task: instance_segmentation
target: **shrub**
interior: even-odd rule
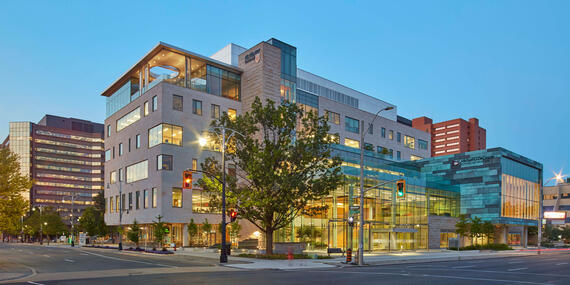
[[[255,258],[261,259],[278,260],[284,260],[288,259],[288,255],[286,254],[271,254],[267,255],[259,254],[249,254],[243,253],[238,255],[238,257]],[[313,259],[313,256],[312,256],[305,254],[294,254],[293,257],[295,259]],[[329,259],[333,257],[325,256],[319,256],[316,258],[321,259]]]
[[[472,245],[464,247],[459,248],[460,251],[467,250],[493,250],[497,251],[508,250],[512,250],[512,248],[505,244],[486,244],[482,245]],[[453,250],[457,250],[457,247],[451,247],[448,249]]]

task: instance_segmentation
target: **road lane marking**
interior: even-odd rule
[[[516,272],[500,271],[489,270],[471,269],[455,269],[455,271],[479,272],[484,273],[510,274],[525,275],[544,276],[555,277],[559,277],[570,278],[570,275],[557,274],[541,273]],[[434,267],[430,268],[411,268],[408,270],[430,270],[439,271],[446,270],[444,271],[454,270],[451,268],[447,267],[445,268],[441,268]],[[386,267],[383,269],[392,269],[394,268]]]
[[[76,261],[69,259],[64,259],[64,261],[73,263]]]
[[[138,263],[150,265],[160,266],[162,267],[177,268],[177,266],[173,266],[156,263],[147,262],[134,260],[131,260],[120,258],[108,256],[103,255],[91,252],[80,250],[79,251],[81,252],[92,255],[104,258],[108,258],[109,259],[122,261]]]
[[[508,262],[508,264],[513,264],[522,263],[525,261],[511,261],[513,262]]]
[[[514,271],[525,270],[529,268],[524,267],[526,268],[520,268],[508,269],[508,271]]]
[[[46,254],[45,254],[42,256],[49,258],[50,258],[50,256]]]
[[[555,265],[565,265],[569,263],[566,262],[562,262],[564,263],[558,263]]]
[[[40,285],[44,285],[44,284],[31,281],[27,281],[28,284]]]
[[[467,265],[465,266],[458,266],[452,267],[453,269],[468,268],[474,267],[477,265]]]

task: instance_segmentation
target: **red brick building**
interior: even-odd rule
[[[486,149],[486,129],[480,127],[478,118],[471,118],[467,121],[462,119],[455,119],[434,124],[432,119],[424,116],[412,120],[412,127],[427,132],[431,134],[431,155],[432,157]]]

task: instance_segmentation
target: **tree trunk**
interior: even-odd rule
[[[266,250],[266,254],[268,255],[273,254],[273,229],[267,228],[266,229],[265,236]]]

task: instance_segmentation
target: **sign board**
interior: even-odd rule
[[[360,213],[360,208],[357,204],[357,206],[350,206],[349,209],[349,215],[358,214]]]
[[[561,225],[565,224],[565,220],[553,220],[551,221],[552,225]]]
[[[255,60],[256,64],[257,63],[259,62],[261,57],[261,53],[260,49],[256,49],[256,50],[249,53],[245,56],[245,64],[249,63],[250,62]]]
[[[554,220],[565,220],[566,218],[566,212],[564,211],[560,211],[556,212],[552,211],[545,211],[544,213],[544,217],[545,219]]]
[[[87,234],[82,232],[79,235],[79,245],[85,245],[86,243]]]

